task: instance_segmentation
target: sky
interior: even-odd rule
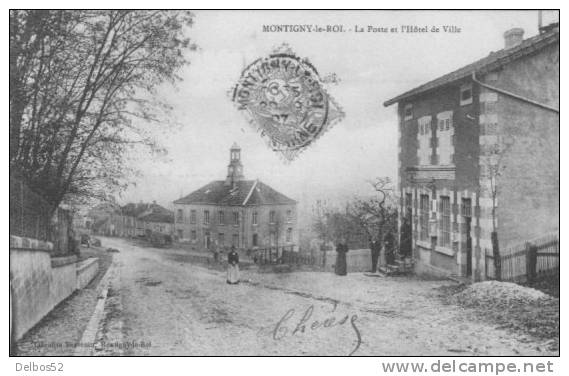
[[[168,152],[168,156],[157,158],[146,155],[131,155],[132,165],[142,173],[120,197],[121,202],[155,201],[170,208],[172,202],[211,181],[225,179],[229,157],[229,148],[235,142],[240,146],[246,179],[259,179],[304,205],[308,205],[318,198],[331,200],[361,194],[372,194],[367,181],[382,176],[390,176],[396,182],[397,156],[397,125],[396,106],[384,107],[383,102],[419,85],[503,48],[503,32],[514,27],[525,29],[524,38],[537,34],[538,11],[195,11],[195,25],[188,30],[189,37],[200,47],[188,55],[191,62],[180,74],[184,80],[174,88],[169,86],[160,88],[159,94],[173,106],[172,117],[179,126],[153,126],[152,131],[156,139]],[[326,89],[345,112],[345,118],[315,142],[290,163],[286,163],[268,147],[230,100],[228,93],[237,81],[244,66],[258,58],[266,56],[283,43],[287,43],[300,58],[308,58],[322,76],[335,73],[340,80],[338,84],[325,84]],[[282,25],[343,25],[344,33],[291,33],[263,32],[263,25]],[[401,29],[402,24],[441,28],[439,33],[354,33],[355,24],[365,29],[369,26]],[[446,33],[441,30],[443,25],[460,27],[459,33]]]

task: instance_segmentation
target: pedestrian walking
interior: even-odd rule
[[[346,254],[348,251],[348,247],[345,238],[341,238],[338,242],[336,246],[336,250],[337,254],[336,256],[335,273],[336,275],[343,276],[347,275],[347,267]]]
[[[371,272],[376,274],[377,270],[377,265],[381,250],[381,244],[377,238],[371,239],[373,238],[370,238],[370,242],[371,258],[372,265]]]
[[[235,246],[231,246],[231,250],[228,254],[227,259],[228,263],[227,274],[227,284],[239,284],[239,254],[235,251]]]

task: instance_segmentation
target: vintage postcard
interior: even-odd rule
[[[9,11],[10,356],[510,356],[559,356],[560,320],[559,206],[560,184],[560,27],[559,10],[378,10],[374,11],[288,10],[14,10]],[[537,358],[518,367],[494,362],[489,372],[542,372],[552,365]],[[40,359],[32,363],[20,362],[18,371],[56,371]],[[476,362],[453,363],[451,372],[481,372]],[[407,372],[408,364],[384,361],[381,373]],[[435,372],[440,363],[414,363],[409,372]]]

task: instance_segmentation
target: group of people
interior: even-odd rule
[[[345,236],[341,237],[336,244],[336,253],[335,274],[341,276],[347,276],[347,253],[349,250]],[[226,282],[229,284],[239,284],[239,255],[236,250],[235,246],[231,246],[230,252],[227,255],[227,277]],[[395,260],[395,237],[390,231],[384,238],[385,260],[387,264],[392,264]],[[371,272],[376,273],[382,246],[381,242],[377,239],[370,238],[371,262]],[[216,244],[214,242],[211,250],[213,253],[215,262],[219,262],[219,252]]]

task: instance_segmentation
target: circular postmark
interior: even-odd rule
[[[271,147],[277,151],[288,151],[300,149],[310,144],[327,125],[330,105],[330,98],[322,86],[320,78],[317,71],[309,62],[289,53],[277,53],[264,58],[258,59],[245,68],[233,92],[233,100],[240,110],[246,110],[263,135],[269,138]]]

